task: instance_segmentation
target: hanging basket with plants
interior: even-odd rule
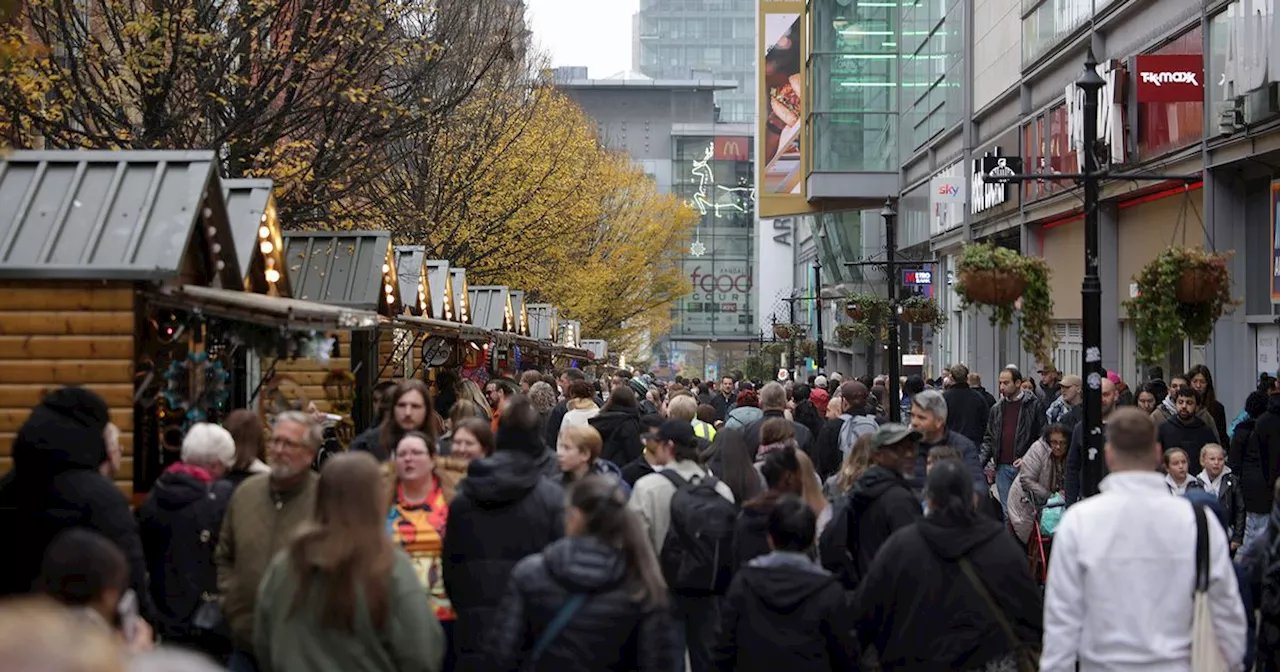
[[[835,336],[838,344],[843,347],[852,347],[857,340],[872,341],[875,337],[875,331],[867,323],[861,322],[840,322],[835,327]]]
[[[910,324],[921,324],[928,325],[935,330],[940,328],[946,323],[946,318],[939,308],[936,301],[931,297],[920,295],[914,295],[900,302],[900,314],[903,321]]]
[[[811,358],[816,356],[816,345],[814,341],[806,338],[796,341],[795,348],[796,356],[799,358]]]
[[[887,300],[881,298],[874,294],[858,293],[846,297],[846,313],[853,321],[871,325],[882,324],[891,314],[891,310]]]
[[[777,323],[773,325],[773,334],[775,338],[786,341],[799,337],[803,330],[797,325],[789,323]]]
[[[775,358],[780,356],[786,352],[787,348],[787,344],[784,342],[771,342],[769,343],[765,343],[761,348],[761,353],[764,355]]]
[[[1137,297],[1124,302],[1129,318],[1134,322],[1139,362],[1146,364],[1158,363],[1176,342],[1188,339],[1199,345],[1210,341],[1214,325],[1223,315],[1231,312],[1240,301],[1232,299],[1230,292],[1230,275],[1226,264],[1234,252],[1219,253],[1206,251],[1199,247],[1170,247],[1145,266],[1134,279],[1137,285]]]
[[[1019,334],[1022,348],[1046,367],[1053,365],[1052,355],[1057,345],[1053,303],[1049,286],[1050,269],[1043,258],[1024,256],[1017,251],[987,243],[966,245],[957,263],[957,280],[955,288],[964,308],[975,304],[991,308],[991,323],[1005,327],[1012,325],[1015,315],[1020,312]]]

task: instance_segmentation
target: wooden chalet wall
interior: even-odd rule
[[[134,395],[135,319],[134,288],[127,283],[44,283],[31,281],[0,283],[0,473],[7,473],[12,466],[12,447],[17,432],[30,413],[48,392],[67,385],[82,385],[99,393],[109,406],[111,421],[120,428],[124,456],[117,483],[126,494],[132,494],[133,461]]]
[[[338,341],[339,356],[332,358],[327,367],[314,359],[304,358],[277,361],[274,357],[263,357],[261,361],[260,375],[265,375],[274,365],[276,374],[289,376],[297,383],[307,401],[314,401],[322,412],[334,412],[323,385],[326,378],[335,370],[351,371],[351,331],[339,331],[332,334]],[[255,409],[261,401],[261,394],[252,404]],[[250,381],[251,386],[250,391],[257,386],[258,381]]]

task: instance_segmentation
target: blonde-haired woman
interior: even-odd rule
[[[589,425],[573,425],[564,427],[560,433],[556,449],[557,458],[562,475],[562,484],[566,486],[593,473],[607,477],[617,483],[629,494],[630,489],[623,479],[620,468],[613,463],[600,457],[604,442],[598,431]]]
[[[350,452],[337,455],[324,464],[317,488],[314,517],[289,546],[276,557],[260,584],[254,627],[256,655],[261,672],[310,672],[314,670],[362,670],[378,672],[440,672],[444,651],[443,633],[409,557],[396,547],[386,532],[387,501],[385,484],[376,459],[366,452]]]
[[[474,381],[464,377],[457,385],[457,397],[459,401],[464,399],[473,402],[478,410],[483,413],[486,420],[492,420],[492,410],[489,404],[488,400],[480,386]]]
[[[832,508],[824,494],[824,489],[811,458],[803,451],[797,451],[797,460],[800,466],[799,473],[802,487],[801,496],[813,511],[816,517],[816,534],[820,536],[825,525],[830,520],[832,513]]]
[[[859,437],[841,465],[840,470],[827,479],[823,487],[824,494],[827,500],[834,501],[848,493],[861,475],[870,467],[871,441],[872,433],[866,433]]]

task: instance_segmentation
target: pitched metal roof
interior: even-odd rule
[[[295,298],[373,311],[392,316],[400,312],[399,290],[393,286],[392,300],[388,302],[384,286],[387,279],[394,279],[394,260],[391,254],[390,235],[387,231],[301,232],[292,231],[284,233],[285,261]]]
[[[294,299],[220,288],[169,285],[150,291],[150,298],[158,304],[187,310],[196,305],[207,315],[260,324],[270,324],[280,321],[294,328],[307,327],[318,330],[370,330],[379,326],[380,318],[375,312]]]
[[[423,317],[431,317],[431,306],[432,298],[428,290],[428,280],[426,275],[424,246],[395,246],[396,268],[399,281],[400,295],[402,303],[410,308],[413,315]]]
[[[464,324],[480,324],[473,320],[471,309],[471,303],[465,268],[451,267],[449,271],[455,298],[454,306],[458,321]]]
[[[608,353],[607,342],[599,339],[581,339],[581,348],[592,353],[595,359],[605,359]]]
[[[458,318],[454,307],[456,294],[453,288],[448,260],[425,260],[427,270],[432,312],[432,317],[439,320],[454,321]]]
[[[551,341],[556,339],[557,331],[557,310],[552,304],[528,304],[526,308],[529,325],[529,335],[535,339]]]
[[[273,194],[274,185],[271,179],[223,179],[222,184],[232,240],[239,273],[254,290],[264,294],[267,290],[266,281],[262,274],[267,270],[263,264],[254,265],[258,259],[274,258],[278,264],[277,271],[283,264],[282,252],[273,249],[271,253],[263,254],[261,244],[270,241],[273,248],[280,240],[280,225],[277,219]],[[278,296],[291,297],[288,273],[280,273],[280,279],[275,283]],[[264,238],[260,233],[262,227],[267,227],[269,235]]]
[[[526,336],[529,334],[528,329],[528,322],[525,303],[526,296],[524,291],[520,290],[510,290],[510,302],[514,324],[512,331],[520,335]]]
[[[209,275],[222,278],[224,286],[234,286],[235,278],[240,278],[216,170],[216,154],[211,151],[14,151],[0,160],[0,277],[30,279],[176,280],[194,243],[201,245],[211,267],[222,261],[221,269],[209,268]],[[222,252],[213,253],[215,243]]]
[[[505,286],[474,286],[469,288],[470,308],[473,315],[472,324],[493,331],[513,331],[508,321],[510,306],[509,288]]]

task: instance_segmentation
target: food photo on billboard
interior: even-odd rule
[[[801,15],[795,13],[765,14],[764,25],[766,49],[763,66],[764,87],[765,91],[763,117],[766,121],[764,134],[765,190],[771,193],[800,193],[801,165],[800,145],[802,125],[802,92]]]

